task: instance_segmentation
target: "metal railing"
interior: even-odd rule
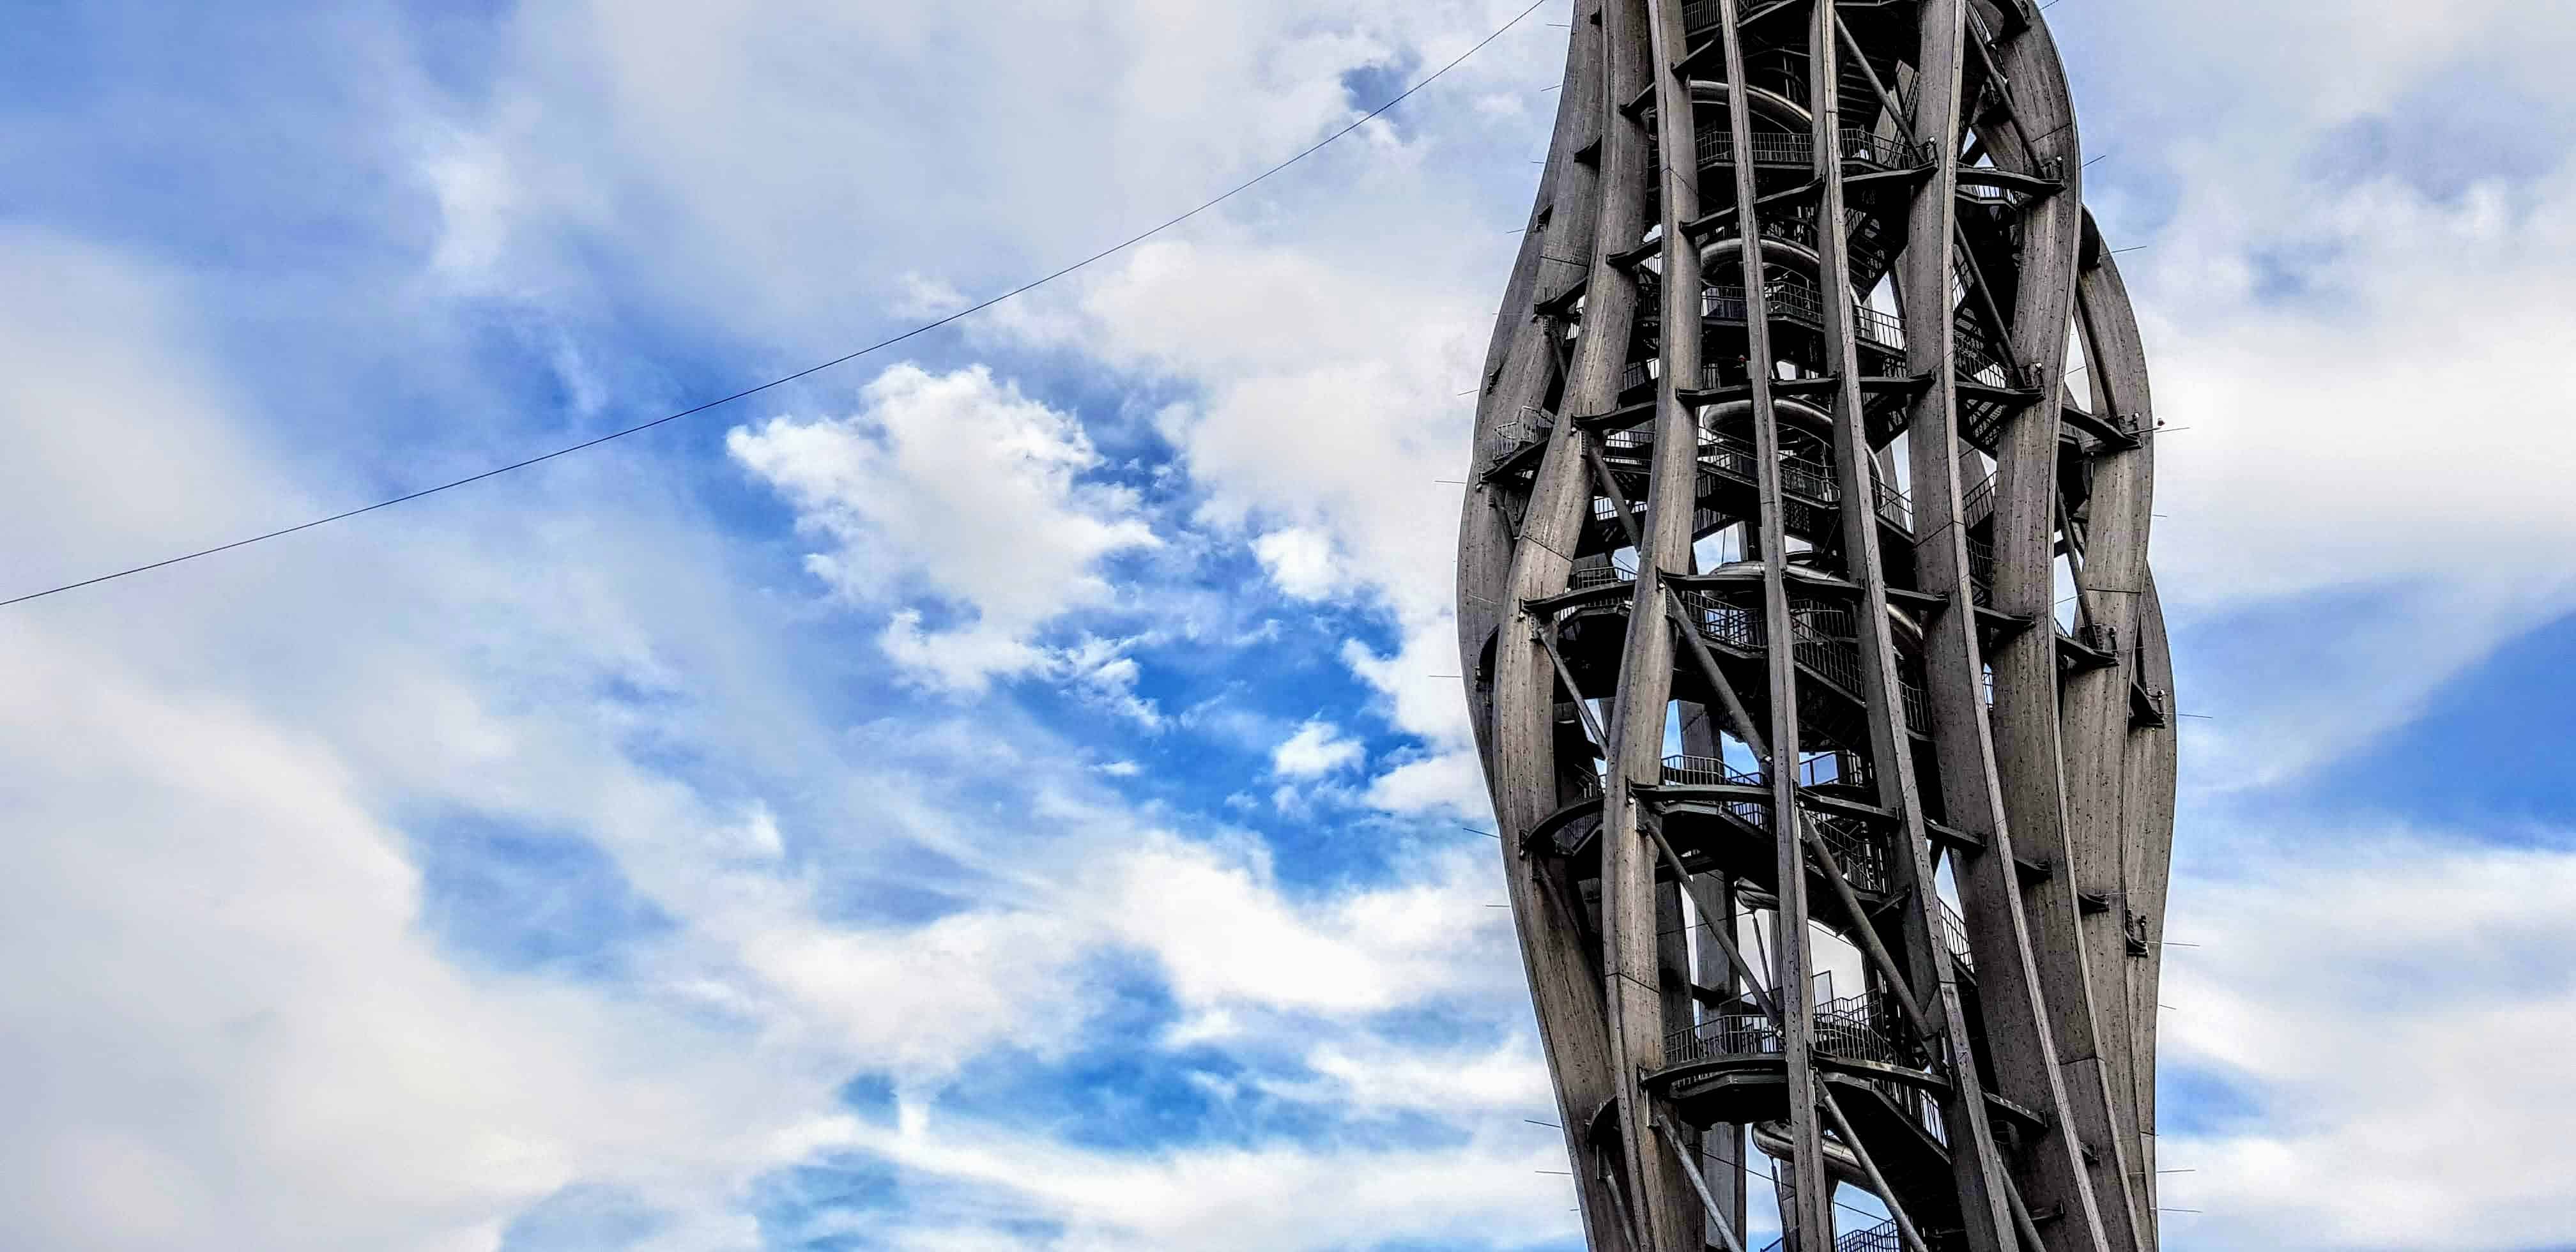
[[[1490,463],[1497,464],[1508,459],[1530,444],[1546,439],[1554,429],[1554,416],[1534,407],[1524,406],[1517,415],[1497,425],[1489,443]]]
[[[1576,564],[1569,573],[1568,590],[1578,590],[1635,582],[1636,570],[1621,568],[1605,560],[1597,564],[1586,562]]]
[[[1685,35],[1694,36],[1715,30],[1721,25],[1722,10],[1717,0],[1687,0],[1682,10]],[[1739,18],[1759,12],[1772,6],[1775,0],[1736,0]]]
[[[1702,440],[1699,459],[1706,468],[1744,480],[1758,482],[1759,462],[1755,449],[1751,442],[1739,436],[1711,432]]]
[[[1976,605],[1991,607],[1993,599],[1992,579],[1995,560],[1995,555],[1992,543],[1969,536],[1965,541],[1969,567],[1968,574],[1971,585],[1972,599]]]
[[[1841,497],[1832,464],[1785,452],[1779,460],[1783,490],[1826,504],[1837,503]],[[1758,482],[1758,456],[1753,444],[1740,436],[1713,432],[1703,439],[1701,457],[1703,464],[1748,480]]]
[[[1809,167],[1815,165],[1813,135],[1795,132],[1755,131],[1748,136],[1752,164]],[[1697,156],[1703,166],[1734,163],[1734,153],[1731,129],[1709,125],[1699,128],[1696,137]]]
[[[1879,1025],[1882,1015],[1875,1010],[1871,996],[1857,996],[1817,1006],[1814,1014],[1816,1049],[1829,1055],[1901,1066],[1915,1063],[1911,1051],[1890,1031]]]
[[[1832,751],[1813,756],[1800,763],[1800,781],[1802,785],[1812,787],[1831,785],[1866,787],[1871,777],[1867,761],[1857,754],[1840,751]]]
[[[1573,776],[1562,789],[1571,793],[1572,799],[1565,802],[1572,803],[1602,798],[1606,791],[1600,775],[1587,773]]]
[[[1865,700],[1867,696],[1855,619],[1850,608],[1811,597],[1792,597],[1791,614],[1796,661],[1820,677]],[[1765,620],[1759,602],[1740,602],[1711,591],[1680,591],[1678,598],[1686,617],[1706,640],[1743,651],[1760,651],[1767,643]],[[1927,733],[1931,727],[1928,700],[1920,679],[1907,668],[1899,668],[1908,728]],[[1866,765],[1852,756],[1847,779],[1834,772],[1807,779],[1808,783],[1866,781]]]
[[[1822,327],[1823,309],[1816,290],[1786,281],[1765,284],[1766,315],[1773,319],[1786,319],[1817,327]],[[1710,319],[1739,322],[1750,320],[1750,309],[1747,289],[1740,285],[1712,285],[1703,291],[1703,316]]]
[[[1892,1218],[1878,1226],[1842,1234],[1835,1241],[1834,1252],[1904,1252],[1903,1237]],[[1785,1240],[1774,1240],[1763,1252],[1783,1252]]]
[[[1857,339],[1896,352],[1902,352],[1906,342],[1901,320],[1897,316],[1864,304],[1855,304],[1855,326]]]
[[[1781,458],[1782,489],[1828,505],[1840,501],[1839,487],[1833,467],[1830,463],[1785,452]]]
[[[1845,868],[1857,886],[1870,890],[1885,891],[1889,871],[1886,851],[1878,835],[1854,820],[1835,815],[1816,819],[1839,857],[1852,857],[1864,869]],[[1721,758],[1675,754],[1661,761],[1661,780],[1667,786],[1765,786],[1767,776],[1764,771],[1739,769]],[[1802,786],[1864,785],[1870,776],[1865,760],[1856,754],[1837,751],[1819,754],[1801,762],[1798,770]],[[1831,832],[1824,830],[1827,820],[1837,823]]]
[[[1627,363],[1622,375],[1620,389],[1624,393],[1638,390],[1658,381],[1660,374],[1660,359],[1649,359]],[[1719,362],[1708,362],[1703,364],[1701,382],[1697,385],[1703,389],[1713,390],[1725,385]]]
[[[1620,511],[1614,502],[1606,497],[1595,496],[1593,502],[1592,516],[1595,524],[1611,527],[1624,538],[1625,528],[1620,522]],[[1642,520],[1642,503],[1633,499],[1629,501],[1630,517]]]
[[[1845,159],[1861,161],[1893,169],[1930,165],[1937,162],[1937,148],[1929,141],[1917,144],[1909,144],[1895,138],[1856,128],[1846,128],[1841,131],[1842,155]]]
[[[1761,223],[1759,232],[1763,237],[1778,239],[1804,246],[1812,250],[1819,246],[1815,223],[1803,218],[1765,218]],[[1730,240],[1737,236],[1737,219],[1731,218],[1711,231],[1714,240]]]
[[[1820,839],[1831,849],[1847,880],[1855,889],[1879,893],[1890,891],[1892,880],[1888,840],[1865,819],[1847,814],[1818,811],[1805,815]]]
[[[1813,1011],[1813,1050],[1819,1054],[1899,1066],[1915,1064],[1912,1051],[1878,1023],[1881,1019],[1869,996],[1857,996],[1816,1005]],[[1720,1014],[1666,1034],[1664,1064],[1679,1065],[1734,1056],[1775,1056],[1783,1052],[1780,1032],[1769,1017],[1756,1014]]]
[[[1943,927],[1942,939],[1949,953],[1964,970],[1973,975],[1976,969],[1974,953],[1962,915],[1946,901],[1941,901],[1941,912]]]
[[[1857,695],[1865,691],[1856,622],[1849,608],[1810,598],[1792,596],[1790,606],[1796,659],[1845,691]]]
[[[1913,732],[1927,735],[1931,734],[1932,724],[1927,685],[1921,659],[1899,655],[1898,678],[1906,725]]]
[[[1983,327],[1972,321],[1960,321],[1954,328],[1953,360],[1956,371],[1964,379],[2000,388],[2011,387],[2016,381],[2017,368],[2009,367],[2004,354],[1993,345]]]
[[[1760,771],[1741,770],[1720,758],[1683,755],[1665,757],[1662,763],[1662,780],[1667,785],[1694,786],[1762,786],[1765,775]]]
[[[1766,315],[1773,320],[1784,320],[1822,330],[1824,323],[1824,311],[1820,295],[1812,288],[1797,283],[1777,282],[1765,286]],[[1903,352],[1906,342],[1901,318],[1858,301],[1850,306],[1853,330],[1859,342],[1891,352]],[[1703,318],[1728,322],[1750,321],[1749,296],[1742,285],[1712,285],[1703,292]],[[1641,386],[1655,376],[1640,363],[1632,363],[1622,389]],[[1702,385],[1716,388],[1714,364],[1705,367],[1713,378]],[[1989,364],[1979,368],[1997,369]]]
[[[1741,650],[1754,650],[1763,647],[1765,635],[1759,604],[1738,603],[1711,591],[1680,591],[1678,598],[1686,615],[1703,636],[1713,642]]]
[[[1992,516],[1995,501],[1996,475],[1990,471],[1985,478],[1969,489],[1963,498],[1962,515],[1962,524],[1972,527]]]
[[[1930,163],[1935,159],[1929,144],[1912,144],[1857,127],[1845,127],[1840,130],[1837,158],[1892,169],[1909,168]],[[1814,136],[1803,132],[1755,131],[1748,136],[1752,164],[1812,168],[1816,163]],[[1696,153],[1702,166],[1733,164],[1735,157],[1731,129],[1710,126],[1699,128],[1696,137]],[[1785,89],[1794,95],[1804,95],[1800,85],[1790,82]]]
[[[1780,1055],[1782,1048],[1780,1032],[1765,1015],[1727,1014],[1712,1017],[1694,1025],[1669,1033],[1665,1042],[1664,1061],[1666,1065],[1681,1065],[1731,1056]]]
[[[1881,477],[1874,476],[1872,482],[1878,515],[1900,529],[1910,532],[1913,528],[1913,514],[1910,498]]]

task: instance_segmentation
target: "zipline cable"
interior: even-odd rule
[[[1449,62],[1374,109],[1293,156],[1188,211],[1071,264],[988,299],[854,351],[713,400],[587,440],[402,495],[286,527],[0,601],[1,609],[173,566],[331,524],[437,494],[570,455],[749,398],[910,340],[1049,284],[1164,233],[1228,201],[1292,167],[1391,110],[1452,71],[1525,20],[1549,0],[1538,0]]]

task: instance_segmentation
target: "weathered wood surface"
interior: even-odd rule
[[[1822,1252],[1835,1232],[1834,1185],[1879,1192],[1911,1247],[2139,1252],[2154,1245],[2154,1002],[2174,795],[2170,657],[2146,559],[2154,454],[2144,357],[2125,291],[2080,206],[2078,133],[2056,51],[2027,1],[1579,0],[1551,154],[1490,345],[1460,547],[1459,638],[1526,965],[1592,1246],[1684,1252],[1743,1229],[1747,1130],[1775,1164],[1792,1245]],[[1866,985],[1826,1016],[1809,990],[1822,942],[1857,950]],[[1723,939],[1758,913],[1768,969]],[[1770,840],[1764,863],[1714,853],[1719,837]],[[2077,594],[2077,632],[2060,638],[2061,576]],[[1760,803],[1691,801],[1686,791],[1756,772],[1714,792]],[[1885,280],[1902,324],[1861,307]],[[2071,326],[2092,377],[2072,394]],[[1712,540],[1742,564],[1704,571]],[[1627,586],[1605,564],[1615,548],[1635,569]]]

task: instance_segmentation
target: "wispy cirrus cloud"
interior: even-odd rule
[[[418,508],[10,616],[0,963],[8,1061],[36,1096],[0,1135],[8,1210],[46,1247],[749,1248],[858,1233],[899,1248],[1569,1246],[1550,1116],[1486,841],[1449,829],[1483,805],[1459,707],[1447,570],[1472,383],[1562,51],[1536,21],[1388,119],[1218,212],[1029,302],[736,414],[733,438],[679,428]],[[18,436],[0,516],[36,582],[286,521],[779,374],[1089,252],[1299,148],[1509,15],[1484,3],[752,10],[655,4],[451,15],[234,6],[204,28],[164,5],[41,13],[1,97],[13,151],[66,177],[26,182],[0,250],[16,300],[0,308],[0,416]],[[2554,79],[2568,23],[2524,6],[2193,5],[2051,10],[2083,73],[2095,200],[2132,254],[2165,418],[2162,568],[2182,625],[2194,768],[2175,921],[2168,1120],[2175,1246],[2520,1248],[2552,1240],[2556,1086],[2535,1066],[2570,1009],[2550,976],[2559,863],[2525,827],[2397,834],[2295,784],[2390,727],[2503,639],[2567,608],[2552,426],[2571,128]],[[1275,771],[1305,785],[1298,805],[1251,800]],[[2215,21],[2280,37],[2208,41]]]

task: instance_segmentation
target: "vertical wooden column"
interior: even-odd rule
[[[1777,418],[1771,376],[1775,359],[1763,273],[1758,183],[1738,0],[1719,0],[1719,37],[1724,71],[1736,227],[1746,300],[1748,382],[1757,466],[1757,554],[1763,568],[1769,738],[1765,773],[1771,795],[1771,821],[1777,860],[1775,986],[1779,989],[1782,1047],[1787,1073],[1790,1157],[1782,1180],[1788,1189],[1782,1223],[1813,1249],[1831,1246],[1833,1186],[1823,1161],[1822,1125],[1815,1102],[1814,1031],[1806,857],[1798,826],[1800,765],[1795,634],[1786,585],[1787,546]]]
[[[1834,375],[1835,460],[1847,577],[1859,586],[1857,617],[1874,776],[1880,805],[1897,815],[1890,858],[1904,899],[1902,948],[1914,995],[1943,1034],[1926,1045],[1946,1054],[1951,1093],[1944,1109],[1966,1236],[1972,1248],[2005,1248],[2013,1239],[2004,1163],[1994,1137],[1956,971],[1947,950],[1896,656],[1877,517],[1876,466],[1867,433],[1860,387],[1853,284],[1846,224],[1848,207],[1841,155],[1840,22],[1837,0],[1816,0],[1810,35],[1810,106],[1821,187],[1817,231],[1828,368]]]
[[[2170,723],[2134,728],[2128,743],[2130,802],[2128,806],[2129,906],[2137,918],[2137,939],[2143,952],[2128,965],[2131,1044],[2135,1065],[2136,1119],[2141,1149],[2131,1166],[2144,1185],[2139,1198],[2151,1247],[2160,1232],[2156,1068],[2160,973],[2170,868],[2178,760],[2177,736]],[[2174,673],[2164,619],[2151,570],[2145,576],[2139,611],[2139,644],[2133,655],[2138,678],[2145,688],[2170,695],[2174,688]]]
[[[1957,880],[1978,965],[1987,1050],[2001,1095],[2041,1112],[2048,1123],[2026,1139],[2016,1176],[2028,1207],[2064,1214],[2045,1231],[2052,1252],[2107,1252],[2058,1063],[2048,997],[2044,993],[2024,912],[2014,829],[2008,821],[1985,694],[1983,649],[1965,545],[1952,297],[1966,24],[1965,0],[1927,0],[1922,9],[1913,131],[1934,146],[1935,169],[1916,197],[1899,271],[1909,370],[1933,379],[1912,407],[1908,436],[1919,583],[1944,601],[1924,629],[1926,676],[1946,815],[1951,824],[1980,839],[1984,849],[1957,862]]]
[[[1577,158],[1578,150],[1597,134],[1604,101],[1598,28],[1577,15],[1546,165],[1500,309],[1478,387],[1478,414],[1470,465],[1481,471],[1503,428],[1542,408],[1557,377],[1563,322],[1534,313],[1538,303],[1571,286],[1585,271],[1564,259],[1592,255],[1600,192],[1598,163]],[[1517,538],[1509,489],[1471,472],[1462,507],[1456,614],[1474,730],[1489,767],[1491,762],[1492,684],[1475,681],[1487,646],[1506,617]]]
[[[2028,0],[2004,0],[2006,41],[1994,43],[1971,0],[1766,7],[1747,31],[1744,0],[1577,0],[1557,132],[1480,382],[1479,451],[1462,525],[1459,628],[1517,923],[1589,1239],[1597,1252],[1696,1252],[1715,1233],[1703,1213],[1742,1229],[1746,1127],[1691,1128],[1684,1115],[1760,1119],[1754,1142],[1777,1157],[1788,1240],[1802,1252],[1830,1252],[1835,1182],[1893,1194],[1912,1246],[1949,1241],[1978,1252],[2142,1252],[2153,1245],[2154,995],[2172,812],[2173,734],[2162,723],[2171,662],[2145,558],[2153,448],[2087,440],[2088,466],[2062,466],[2058,416],[2070,317],[2089,344],[2105,420],[2150,423],[2142,356],[2117,273],[2056,175],[2081,167],[2061,68]],[[1743,681],[1760,672],[1759,714],[1735,729],[1762,760],[1772,853],[1758,877],[1773,893],[1778,1048],[1668,1068],[1665,1038],[1741,988],[1711,939],[1690,950],[1682,885],[1737,919],[1734,883],[1664,882],[1665,858],[1730,853],[1724,831],[1659,789],[1682,640],[1728,709],[1758,703]],[[1818,1044],[1810,924],[1834,929],[1863,948],[1871,978],[1922,1036],[1941,1087],[1949,1180],[1902,1160],[1912,1097],[1878,1083],[1839,1031]],[[1903,238],[1890,277],[1904,306],[1913,552],[1882,551],[1879,479],[1899,472],[1895,449],[1874,448],[1868,410],[1895,381],[1865,379],[1859,285],[1879,276],[1855,251]],[[1761,584],[1759,637],[1741,623],[1721,664],[1674,635],[1673,580],[1691,575],[1703,485],[1746,527],[1737,596]],[[1606,495],[1640,556],[1615,668],[1594,637],[1571,663],[1539,642],[1576,554],[1602,551],[1589,514]],[[1648,438],[1640,516],[1586,432],[1643,389],[1631,385],[1645,283],[1658,282],[1652,413],[1623,412]],[[1742,265],[1747,373],[1719,403],[1704,394],[1707,265]],[[1830,715],[1834,747],[1867,748],[1874,808],[1802,786],[1802,714]],[[1962,487],[1984,465],[1962,436],[1970,411],[1997,459],[1993,521],[1996,610],[1979,607]],[[2086,565],[2083,614],[2112,663],[2064,668],[2050,612],[2059,535]],[[1907,124],[1922,165],[1844,151],[1846,73]],[[1795,590],[1852,609],[1857,664],[1811,651],[1832,681],[1803,679]],[[1856,893],[1810,824],[1827,807],[1889,841],[1886,879]],[[1765,238],[1763,216],[1814,207],[1818,307],[1765,283],[1765,258],[1806,257],[1798,241]],[[1961,310],[1996,336],[2026,409],[1998,414],[1999,391],[1959,379]],[[1957,198],[1972,87],[1977,138],[2023,219],[2003,224]],[[1976,963],[1973,1021],[1935,884],[1934,834],[1949,843]],[[1526,838],[1544,822],[1583,821],[1598,806],[1597,862]],[[1832,471],[1792,469],[1788,421],[1830,430]],[[1907,710],[1916,614],[1932,724],[1926,750]],[[1587,698],[1588,742],[1559,761],[1558,701]],[[1854,216],[1858,160],[1905,217]],[[1800,540],[1843,554],[1847,582],[1789,566]],[[1683,707],[1684,751],[1722,755],[1708,708]],[[1489,478],[1498,432],[1516,420],[1545,435]],[[1703,161],[1697,109],[1721,107],[1728,132]],[[1749,422],[1752,448],[1706,445],[1707,427]],[[1806,72],[1804,106],[1750,78]],[[1811,859],[1837,900],[1810,919]],[[1784,358],[1828,377],[1777,384]],[[1742,1105],[1750,1089],[1783,1092],[1777,1107]],[[1598,865],[1598,910],[1574,881]]]
[[[2170,676],[2149,676],[2150,640],[2159,653],[2163,642],[2146,557],[2152,523],[2153,409],[2137,327],[2116,268],[2088,223],[2076,305],[2098,398],[2095,415],[2134,425],[2142,434],[2136,447],[2106,446],[2095,456],[2083,553],[2088,616],[2113,654],[2113,665],[2067,675],[2062,696],[2070,843],[2075,860],[2109,907],[2082,917],[2105,1078],[2117,1133],[2127,1144],[2144,1245],[2152,1246],[2157,1225],[2152,1131],[2157,981],[2173,800],[2173,733],[2168,727],[2132,725],[2132,688],[2170,685]]]
[[[2047,159],[2063,167],[2066,190],[2026,204],[2009,354],[2039,390],[2039,402],[2007,418],[1998,440],[1993,534],[1995,610],[2036,624],[2001,641],[1993,651],[1995,751],[2010,828],[2020,849],[2061,868],[2023,895],[2074,1131],[2085,1148],[2084,1159],[2108,1247],[2129,1250],[2147,1246],[2129,1140],[2114,1098],[2110,1049],[2126,1050],[2125,1033],[2114,1044],[2100,1019],[2081,896],[2116,889],[2120,858],[2115,847],[2089,847],[2073,838],[2066,805],[2060,695],[2056,560],[2060,499],[2058,471],[2068,329],[2073,309],[2082,227],[2080,135],[2047,32],[2034,23],[1985,56],[2009,86],[2000,92],[2009,115],[1981,132],[1998,165],[2035,173]],[[2125,979],[2110,973],[2125,1001]]]
[[[1604,804],[1602,888],[1605,954],[1614,1061],[1621,1073],[1619,1130],[1628,1165],[1637,1226],[1651,1249],[1682,1248],[1698,1238],[1697,1206],[1681,1161],[1657,1137],[1654,1101],[1639,1080],[1663,1063],[1666,1021],[1658,985],[1656,882],[1657,852],[1640,825],[1633,788],[1657,784],[1670,703],[1674,640],[1664,610],[1665,576],[1690,569],[1698,442],[1696,417],[1679,400],[1677,389],[1696,385],[1700,370],[1700,259],[1679,226],[1697,213],[1694,113],[1668,67],[1681,34],[1679,0],[1611,0],[1605,31],[1612,45],[1612,79],[1627,86],[1616,100],[1652,90],[1660,173],[1662,343],[1642,546],[1610,734],[1610,785]],[[1637,127],[1640,156],[1644,149],[1643,119],[1622,114],[1612,128]]]
[[[1582,905],[1569,893],[1549,889],[1549,868],[1522,855],[1522,838],[1559,805],[1554,720],[1558,680],[1537,641],[1538,623],[1524,605],[1564,590],[1590,496],[1571,415],[1604,410],[1614,401],[1634,324],[1637,295],[1633,281],[1608,260],[1641,230],[1643,208],[1636,154],[1604,141],[1605,121],[1616,116],[1599,0],[1577,0],[1559,133],[1561,156],[1537,291],[1545,299],[1568,287],[1579,274],[1564,259],[1585,258],[1579,276],[1586,285],[1580,330],[1564,382],[1557,420],[1514,531],[1507,530],[1511,509],[1491,486],[1479,492],[1493,516],[1476,514],[1480,501],[1471,498],[1466,542],[1470,549],[1498,538],[1497,516],[1509,535],[1508,573],[1490,600],[1496,620],[1490,703],[1483,743],[1508,885],[1541,1036],[1558,1091],[1560,1118],[1574,1175],[1589,1181],[1603,1161],[1584,1131],[1616,1090],[1606,1015],[1584,919],[1568,912]],[[1577,1184],[1587,1234],[1596,1248],[1618,1247],[1629,1221],[1607,1188]],[[1477,551],[1472,565],[1490,568],[1490,555]],[[1469,600],[1461,613],[1485,606]]]
[[[1700,1170],[1717,1203],[1717,1215],[1728,1231],[1744,1232],[1747,1200],[1745,1125],[1718,1122],[1703,1133],[1699,1152]],[[1712,900],[1723,913],[1701,917],[1697,942],[1697,982],[1728,1001],[1745,990],[1737,970],[1708,930],[1721,929],[1730,938],[1734,937],[1739,903],[1734,878],[1716,874],[1715,890],[1704,890],[1694,898]],[[1686,706],[1682,722],[1682,749],[1685,754],[1706,758],[1722,758],[1723,746],[1714,709]],[[1703,1233],[1704,1246],[1723,1247],[1717,1220],[1709,1220]]]

